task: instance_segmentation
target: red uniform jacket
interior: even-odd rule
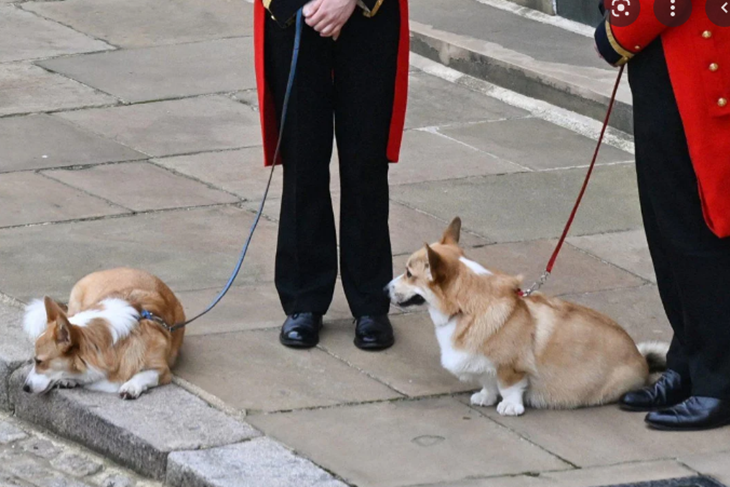
[[[705,219],[711,230],[719,237],[730,237],[730,28],[717,26],[710,21],[706,12],[706,0],[693,0],[691,16],[687,22],[677,27],[668,27],[659,22],[654,13],[654,0],[641,0],[641,10],[638,19],[628,26],[618,27],[607,22],[597,27],[596,42],[604,58],[616,66],[626,63],[657,37],[661,36],[670,77],[685,131],[692,161],[698,181]]]
[[[408,5],[407,0],[362,0],[358,3],[364,12],[356,12],[352,15],[362,15],[371,16],[377,14],[377,10],[383,1],[398,1],[400,5],[400,36],[398,50],[397,72],[395,81],[395,94],[391,120],[389,141],[387,149],[387,157],[390,162],[397,162],[400,150],[405,120],[409,65],[409,41],[410,37],[408,21]],[[265,51],[264,32],[266,9],[262,0],[255,0],[254,7],[254,29],[255,63],[264,151],[265,166],[271,166],[278,137],[278,127],[272,94],[267,86],[264,61]],[[266,0],[266,4],[272,4],[271,0]]]

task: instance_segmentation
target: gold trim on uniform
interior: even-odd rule
[[[615,65],[620,66],[624,64],[630,60],[635,54],[623,48],[614,37],[609,19],[607,17],[606,22],[606,31],[609,42],[611,47],[623,58]]]
[[[367,8],[367,7],[362,0],[358,0],[358,4],[363,10],[363,15],[366,17],[371,18],[376,15],[382,4],[384,0],[378,0],[374,7],[371,9]]]

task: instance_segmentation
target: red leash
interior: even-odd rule
[[[544,272],[538,280],[529,289],[517,291],[520,296],[527,297],[540,289],[547,281],[551,274],[555,263],[569,232],[585,193],[594,169],[597,159],[609,122],[610,117],[613,109],[625,65],[620,68],[613,90],[606,115],[597,143],[594,154],[581,189],[561,236]]]

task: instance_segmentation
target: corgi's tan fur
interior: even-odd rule
[[[81,386],[94,390],[117,393],[124,399],[134,399],[149,388],[169,383],[172,377],[170,369],[175,362],[184,338],[184,328],[171,333],[155,321],[139,318],[144,309],[170,325],[183,322],[185,318],[183,307],[174,294],[160,279],[144,271],[126,268],[118,268],[93,273],[83,278],[73,287],[67,307],[47,298],[30,303],[26,309],[23,328],[35,342],[35,364],[26,381],[24,388],[27,392],[44,393],[56,386],[65,387]]]
[[[665,367],[667,345],[658,343],[636,345],[626,331],[607,316],[585,307],[538,293],[525,298],[518,295],[522,278],[488,270],[468,259],[458,245],[461,223],[457,217],[449,226],[438,243],[426,245],[408,259],[406,272],[387,285],[391,300],[400,305],[427,304],[441,349],[442,365],[462,380],[479,382],[483,389],[471,397],[472,404],[483,406],[497,405],[498,413],[505,415],[521,415],[525,405],[541,408],[572,408],[605,404],[618,400],[624,393],[645,386],[650,380],[650,372]]]

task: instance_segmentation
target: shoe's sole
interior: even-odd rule
[[[365,351],[381,351],[390,348],[395,344],[395,340],[390,341],[383,344],[367,344],[362,342],[356,338],[354,341],[355,346],[359,349]]]
[[[304,343],[297,341],[287,340],[280,337],[280,343],[285,346],[289,348],[300,349],[306,349],[313,348],[317,346],[318,342],[314,343]]]
[[[672,407],[676,405],[676,404],[669,405],[661,407],[645,408],[630,406],[623,404],[619,403],[619,407],[622,411],[631,412],[642,413],[640,412],[646,413],[653,412]]]
[[[662,431],[683,432],[690,432],[703,431],[721,428],[730,425],[730,419],[725,420],[716,424],[699,427],[676,427],[665,425],[656,424],[646,421],[645,421],[649,428],[656,430]]]

